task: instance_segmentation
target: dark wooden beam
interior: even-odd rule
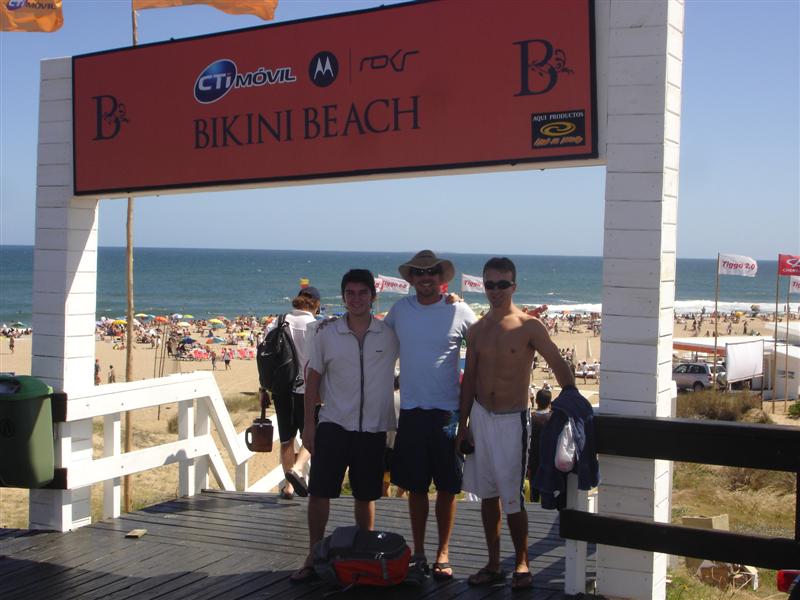
[[[682,556],[687,556],[772,569],[800,568],[800,542],[785,538],[771,538],[733,533],[725,531],[697,529],[675,525],[643,521],[624,517],[611,517],[573,510],[561,510],[560,515],[559,533],[564,538]]]
[[[598,453],[630,457],[658,459],[727,466],[794,472],[800,472],[800,428],[716,421],[706,421],[609,415],[595,415]]]

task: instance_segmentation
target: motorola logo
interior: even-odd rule
[[[339,67],[338,61],[335,55],[328,51],[321,51],[314,56],[309,65],[309,78],[317,87],[326,87],[332,84],[336,79],[338,75]]]

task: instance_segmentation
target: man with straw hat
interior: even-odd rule
[[[433,570],[434,579],[452,579],[453,571],[449,564],[449,541],[455,517],[456,496],[461,490],[463,460],[454,446],[459,403],[460,349],[468,329],[478,319],[465,302],[449,303],[441,288],[455,276],[452,261],[437,257],[431,250],[423,250],[398,268],[401,276],[415,288],[416,293],[395,303],[384,320],[394,330],[400,342],[400,386],[401,408],[391,467],[391,482],[409,492],[409,509],[414,546],[408,581],[420,583],[430,574],[424,548],[426,524],[429,511],[428,490],[432,480],[437,489],[436,514],[438,529],[438,545]]]

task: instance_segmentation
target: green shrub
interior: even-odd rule
[[[800,418],[800,401],[793,402],[788,408],[788,415],[792,418]]]
[[[748,391],[740,392],[729,392],[706,390],[689,394],[679,394],[677,401],[676,416],[682,418],[695,418],[728,421],[740,421],[751,409],[761,409],[761,397]],[[761,416],[754,419],[752,413],[748,422],[765,422]]]
[[[258,399],[258,395],[253,393],[246,393],[240,392],[224,397],[224,402],[229,412],[233,413],[241,411],[255,411],[260,410],[260,405]]]

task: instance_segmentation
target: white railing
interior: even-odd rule
[[[69,396],[66,402],[66,422],[75,424],[88,421],[91,431],[91,418],[103,416],[103,457],[80,463],[80,468],[67,468],[66,489],[73,490],[102,482],[104,486],[103,503],[103,518],[119,517],[121,509],[121,477],[141,472],[179,462],[179,496],[191,496],[208,486],[209,470],[221,489],[243,491],[267,491],[277,486],[285,478],[280,465],[252,484],[248,484],[248,460],[255,455],[245,447],[244,432],[237,434],[213,375],[209,372],[194,372],[146,380],[100,386]],[[123,453],[121,449],[121,417],[123,412],[178,403],[178,441]],[[235,471],[232,478],[211,432],[212,420],[222,446],[226,451]],[[71,445],[56,438],[56,445],[63,450]],[[276,446],[279,442],[277,427],[274,434]]]

